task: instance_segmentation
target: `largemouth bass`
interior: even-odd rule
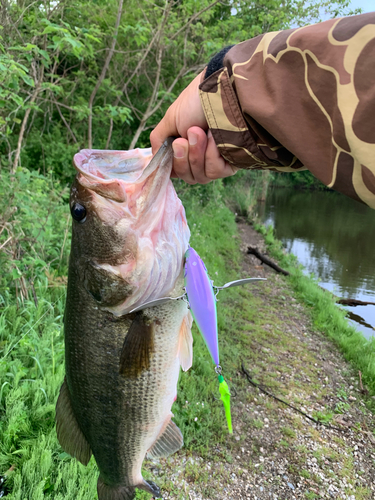
[[[168,139],[153,159],[150,150],[114,151],[84,150],[75,156],[74,163],[78,173],[71,189],[70,205],[73,223],[66,306],[64,323],[66,358],[66,376],[56,407],[57,436],[63,449],[86,465],[93,453],[99,469],[98,500],[132,500],[137,487],[159,498],[160,490],[153,482],[144,480],[140,471],[145,455],[153,458],[166,456],[178,450],[183,444],[182,434],[172,420],[171,407],[176,397],[180,365],[186,371],[192,364],[191,318],[185,301],[178,300],[130,314],[133,309],[144,303],[163,296],[177,297],[183,293],[183,262],[190,235],[182,205],[169,178],[172,166],[172,141]]]

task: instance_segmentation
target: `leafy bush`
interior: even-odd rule
[[[17,303],[18,307],[25,300],[32,298],[39,286],[45,286],[48,281],[67,274],[67,257],[70,244],[70,217],[68,210],[67,198],[69,192],[68,188],[63,189],[53,178],[51,173],[47,178],[34,171],[19,168],[13,176],[3,170],[0,177],[0,198],[2,202],[0,217],[0,264],[2,271],[0,278],[0,301],[5,305]]]

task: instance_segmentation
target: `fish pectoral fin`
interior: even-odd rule
[[[167,457],[172,454],[179,450],[183,445],[183,437],[181,431],[173,421],[169,420],[168,424],[164,426],[156,441],[148,451],[146,456],[153,459],[158,458]]]
[[[104,482],[100,476],[99,477],[97,485],[98,499],[101,500],[133,500],[135,497],[135,488],[141,489],[153,495],[154,498],[161,498],[160,493],[160,489],[153,481],[147,480],[149,481],[143,480],[142,483],[132,486],[120,486],[108,485]]]
[[[187,371],[192,366],[193,358],[193,339],[191,331],[192,321],[192,317],[190,311],[186,316],[185,316],[181,325],[179,337],[179,358],[181,367],[183,371]]]
[[[125,338],[120,358],[119,373],[125,377],[134,378],[138,377],[143,371],[149,369],[151,356],[154,350],[154,323],[147,318],[143,312],[139,312],[132,323]]]
[[[87,465],[91,457],[92,453],[90,446],[82,432],[76,419],[71,403],[68,386],[66,381],[64,379],[56,405],[56,429],[58,440],[65,452],[78,459],[83,465]]]

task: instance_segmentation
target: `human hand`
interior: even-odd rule
[[[170,136],[180,136],[172,145],[174,153],[172,177],[180,178],[190,184],[205,184],[215,179],[227,177],[233,174],[238,170],[223,159],[218,149],[210,131],[206,134],[208,126],[203,110],[199,95],[199,85],[204,76],[202,72],[185,89],[167,111],[164,117],[153,131],[150,136],[153,153],[155,154],[166,138]]]

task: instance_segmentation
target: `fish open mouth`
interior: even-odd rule
[[[156,170],[163,170],[155,176],[154,186],[161,183],[159,178],[169,179],[171,168],[171,162],[165,160],[171,155],[171,144],[174,138],[168,138],[153,158],[151,148],[143,149],[137,149],[126,151],[119,151],[84,149],[75,155],[73,161],[75,168],[79,171],[78,180],[82,186],[92,190],[104,197],[119,202],[123,202],[127,200],[126,191],[133,191],[133,187],[137,185],[144,185]],[[163,165],[162,169],[158,168]]]
[[[144,170],[151,160],[152,156],[151,148],[146,149],[136,149],[128,151],[118,151],[102,150],[84,149],[74,156],[74,164],[77,170],[88,179],[96,182],[100,181],[105,184],[109,184],[115,180],[122,180],[128,183],[134,183],[141,177]]]
[[[71,206],[78,203],[85,207],[89,213],[84,234],[91,236],[90,230],[96,233],[92,235],[93,241],[103,241],[109,253],[98,256],[99,249],[95,249],[95,263],[97,268],[120,278],[132,287],[133,292],[116,305],[106,306],[106,310],[117,316],[127,314],[130,310],[144,302],[162,297],[171,292],[181,275],[183,258],[190,236],[183,207],[177,196],[170,178],[173,160],[172,138],[168,138],[153,157],[150,149],[138,149],[130,151],[118,151],[84,150],[74,156],[74,162],[78,174],[71,193]],[[115,243],[112,249],[107,235],[112,233]],[[78,239],[81,226],[75,226]],[[88,223],[92,221],[92,229]],[[111,259],[112,253],[116,258]]]

